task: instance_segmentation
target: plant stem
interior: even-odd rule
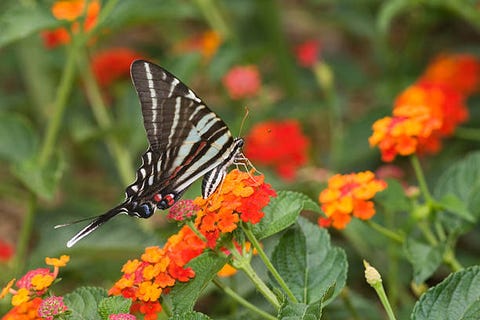
[[[463,266],[459,263],[454,254],[453,250],[450,247],[445,253],[443,257],[443,262],[450,267],[450,269],[454,272],[458,271],[463,269]]]
[[[402,244],[405,240],[403,235],[400,234],[390,230],[372,221],[368,220],[366,223],[375,230],[377,231],[388,238],[398,243]]]
[[[75,73],[75,64],[78,48],[74,38],[73,42],[68,48],[67,60],[65,64],[56,96],[53,109],[53,114],[51,120],[49,121],[46,133],[39,155],[39,163],[40,167],[44,167],[49,160],[56,145],[56,141],[61,125],[64,112],[67,104],[66,103],[71,90]]]
[[[424,197],[426,202],[430,208],[431,208],[434,203],[433,197],[431,195],[426,182],[418,157],[414,154],[410,156],[410,160],[418,181],[420,189]]]
[[[196,228],[193,222],[194,221],[188,220],[186,223],[189,228],[203,241],[204,241],[206,244],[207,240],[203,234]]]
[[[455,137],[476,141],[480,141],[480,129],[476,128],[457,127],[454,133]]]
[[[260,309],[246,300],[234,291],[231,288],[220,282],[220,280],[214,277],[213,282],[213,283],[224,292],[236,301],[248,309],[262,317],[266,319],[273,320],[277,319],[277,318]]]
[[[233,263],[236,268],[242,270],[250,279],[258,290],[276,309],[280,309],[280,305],[275,295],[268,287],[263,281],[256,273],[253,269],[250,264],[250,257],[245,257],[240,254],[234,244],[230,242],[227,245],[227,247],[234,258]]]
[[[221,35],[222,39],[227,39],[232,35],[220,11],[213,0],[195,0],[196,5],[200,10],[212,29],[217,31]]]
[[[257,251],[260,257],[264,263],[267,268],[290,299],[293,303],[298,303],[298,301],[288,286],[273,265],[269,259],[258,241],[253,233],[250,229],[248,224],[242,223],[242,227],[247,237]]]
[[[389,319],[392,320],[396,320],[396,319],[390,304],[385,292],[384,288],[381,282],[380,283],[379,285],[374,287],[381,301],[384,308],[387,313]]]
[[[101,129],[107,132],[111,127],[111,120],[101,94],[100,90],[87,61],[86,53],[84,51],[78,55],[78,65],[85,84],[86,92],[89,101],[95,118]],[[114,137],[109,134],[108,133],[105,139],[108,148],[116,165],[123,184],[126,185],[130,183],[133,175],[131,165],[131,159],[130,155],[124,147]]]
[[[24,217],[19,235],[18,243],[16,249],[15,263],[14,264],[16,267],[15,274],[18,276],[23,270],[25,266],[25,260],[30,238],[31,232],[33,225],[36,210],[37,202],[37,198],[35,194],[29,191],[28,198],[28,206],[25,217]]]
[[[424,222],[426,221],[423,220],[418,222],[418,226],[427,240],[432,246],[436,246],[438,243],[438,241],[433,233],[430,229],[429,225]]]

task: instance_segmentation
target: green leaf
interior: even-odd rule
[[[437,202],[441,207],[449,212],[456,214],[459,217],[469,222],[475,223],[476,219],[470,212],[464,202],[456,196],[452,194],[446,194],[441,200]]]
[[[302,303],[291,303],[290,301],[286,300],[284,304],[282,304],[277,317],[278,319],[287,320],[298,320],[296,319],[305,320],[320,320],[322,312],[321,302],[314,303],[309,305]]]
[[[189,281],[184,283],[177,283],[170,292],[169,297],[172,302],[172,309],[174,313],[182,313],[192,311],[194,305],[204,289],[217,273],[227,262],[227,258],[218,256],[218,255],[212,252],[206,252],[190,261],[187,266],[192,268],[195,272],[195,277]]]
[[[446,247],[444,243],[433,246],[418,241],[411,237],[409,237],[405,243],[404,248],[407,254],[407,258],[413,266],[414,276],[414,281],[417,283],[421,283],[431,276],[441,264]]]
[[[279,191],[276,197],[271,199],[270,203],[264,209],[265,216],[263,218],[258,224],[252,226],[252,230],[254,234],[258,239],[262,239],[277,233],[285,229],[294,223],[302,210],[309,210],[319,212],[321,212],[320,208],[317,203],[312,200],[307,196],[301,193],[290,191]]]
[[[71,313],[68,320],[100,320],[102,319],[97,311],[98,305],[103,299],[107,297],[107,292],[105,289],[97,287],[80,287],[71,293],[64,295],[64,302],[68,308]]]
[[[4,159],[11,162],[20,162],[33,157],[36,153],[38,148],[38,136],[34,131],[30,123],[24,118],[19,115],[10,113],[0,113],[0,158]]]
[[[388,187],[383,191],[379,193],[375,196],[375,200],[388,210],[392,212],[405,211],[411,211],[411,206],[409,201],[405,194],[403,187],[397,180],[393,179],[388,179],[387,181]]]
[[[455,210],[455,215],[449,212],[439,215],[448,229],[452,230],[460,228],[465,229],[471,227],[470,219],[463,217],[459,218],[459,214],[462,215],[462,211],[470,213],[467,216],[473,216],[476,223],[480,218],[480,152],[474,152],[451,165],[439,178],[437,182],[433,193],[436,199],[440,199],[452,197],[452,195],[457,197],[459,202],[463,202],[465,209],[459,209],[457,204],[453,209],[446,207],[447,211]]]
[[[199,312],[194,311],[190,311],[188,312],[181,313],[179,314],[175,314],[168,319],[170,320],[207,320],[212,319],[206,315]]]
[[[314,303],[323,300],[327,292],[331,295],[324,302],[325,305],[334,299],[345,285],[347,273],[347,262],[345,252],[339,248],[332,248],[330,244],[330,238],[326,229],[322,229],[305,219],[300,217],[296,226],[285,233],[281,238],[272,255],[272,262],[295,296],[300,302],[308,304]]]
[[[55,19],[50,13],[48,8],[37,5],[21,5],[18,1],[15,5],[4,11],[0,17],[0,30],[3,30],[0,34],[0,48],[10,43],[27,37],[42,30],[58,27],[64,24],[64,22]]]
[[[473,266],[450,275],[438,285],[429,289],[420,299],[416,304],[411,315],[411,319],[418,320],[428,319],[443,320],[469,320],[478,319],[480,308],[480,266]]]
[[[47,200],[51,200],[54,195],[61,177],[65,168],[65,159],[58,153],[53,156],[48,164],[42,168],[38,162],[37,158],[33,158],[27,161],[21,162],[13,168],[14,173],[18,179],[22,181],[25,186],[35,194],[40,197]]]
[[[98,307],[98,312],[103,320],[108,320],[109,315],[114,314],[124,313],[128,314],[130,311],[130,307],[132,303],[131,299],[124,298],[123,296],[111,296],[101,300]]]

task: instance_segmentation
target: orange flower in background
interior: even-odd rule
[[[223,77],[222,81],[229,95],[232,99],[236,100],[253,97],[257,94],[260,89],[261,84],[260,75],[257,67],[253,65],[246,66],[236,66],[229,70],[227,74]]]
[[[321,217],[318,220],[318,224],[322,227],[332,226],[337,229],[344,229],[351,219],[352,215],[360,219],[365,220],[372,218],[375,213],[374,203],[370,200],[379,192],[385,189],[388,185],[382,180],[376,179],[374,174],[369,170],[364,172],[343,175],[337,174],[329,179],[327,188],[322,191],[319,196],[319,201],[322,206],[322,210],[325,214],[327,218]]]
[[[298,64],[303,67],[312,67],[318,60],[320,54],[321,46],[320,42],[317,40],[309,40],[295,47],[295,54]]]
[[[467,95],[472,93],[478,90],[480,78],[480,63],[476,56],[468,54],[441,54],[434,59],[427,68],[419,82],[437,83],[449,86],[460,93]]]
[[[181,53],[185,52],[196,51],[200,52],[204,59],[208,61],[215,55],[222,42],[222,38],[218,32],[212,30],[208,30],[200,34],[198,34],[186,40],[181,42],[176,46],[175,51],[181,52]]]
[[[66,20],[72,22],[71,28],[71,32],[76,33],[80,31],[89,32],[95,25],[101,8],[99,0],[92,0],[88,1],[88,6],[86,9],[87,0],[61,0],[54,3],[51,10],[54,17],[59,20]],[[58,28],[56,29],[42,32],[42,36],[44,40],[44,43],[47,48],[53,48],[70,42],[70,34],[66,28]],[[80,25],[76,20],[82,16],[84,13],[85,17],[83,24],[83,29],[80,30]]]
[[[260,165],[270,166],[274,167],[279,176],[286,180],[290,180],[294,179],[298,168],[305,164],[307,160],[307,151],[309,143],[308,139],[302,132],[299,122],[295,120],[286,120],[282,121],[272,121],[260,123],[254,126],[246,137],[245,150],[246,157]]]
[[[128,48],[109,48],[109,49],[98,52],[92,57],[91,66],[92,70],[100,86],[107,87],[119,79],[128,79],[130,76],[130,66],[133,61],[137,59],[141,59],[142,55]]]

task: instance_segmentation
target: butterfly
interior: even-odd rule
[[[149,145],[142,157],[143,163],[136,173],[136,180],[125,189],[125,201],[103,214],[96,217],[67,242],[67,247],[71,247],[109,220],[120,213],[139,218],[150,218],[157,208],[163,210],[172,206],[192,183],[203,176],[202,187],[202,198],[207,198],[220,186],[226,175],[228,167],[235,163],[240,163],[246,159],[242,152],[244,142],[243,138],[234,138],[225,123],[189,88],[177,78],[160,66],[144,60],[136,60],[131,65],[130,74],[141,104],[144,125]]]

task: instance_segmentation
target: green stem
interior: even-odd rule
[[[108,131],[111,127],[112,122],[109,115],[100,90],[89,65],[87,62],[88,60],[84,51],[78,55],[78,66],[85,84],[86,92],[89,101],[95,118],[100,127],[104,131]],[[109,134],[105,138],[107,146],[115,162],[123,184],[126,185],[130,183],[133,174],[132,171],[130,154],[127,151],[114,137]]]
[[[433,233],[430,229],[429,225],[424,221],[426,220],[421,220],[423,221],[418,221],[418,226],[421,231],[429,243],[430,245],[435,246],[438,244],[438,241]]]
[[[234,291],[231,288],[220,282],[220,280],[214,277],[213,282],[214,284],[233,299],[248,309],[257,314],[265,319],[273,320],[277,319],[277,318],[271,315],[260,309],[246,300]]]
[[[476,141],[480,141],[480,129],[476,128],[457,127],[454,133],[455,137]]]
[[[195,2],[212,29],[217,31],[221,35],[222,39],[227,39],[232,35],[220,11],[213,0],[195,0]]]
[[[16,249],[15,264],[16,268],[15,272],[17,276],[22,272],[25,266],[26,259],[26,255],[29,243],[35,215],[37,203],[37,198],[35,194],[29,192],[28,206],[25,217],[24,217],[19,235],[18,242]]]
[[[415,154],[414,154],[410,156],[410,160],[418,181],[420,189],[424,197],[426,202],[430,208],[433,206],[434,202],[433,198],[431,195],[427,185],[425,177],[418,158]]]
[[[400,234],[390,230],[372,221],[369,220],[365,222],[375,230],[390,239],[398,243],[402,244],[405,240],[403,235]]]
[[[63,115],[67,105],[66,103],[72,87],[75,74],[75,64],[78,48],[74,38],[72,44],[68,48],[68,52],[67,59],[65,64],[56,96],[53,109],[53,114],[51,120],[49,121],[46,133],[39,155],[39,163],[40,167],[44,167],[49,160],[56,146],[57,137],[61,126]]]
[[[293,303],[298,303],[298,301],[288,286],[273,265],[269,259],[258,241],[253,233],[250,229],[248,224],[242,224],[242,228],[246,235],[249,240],[257,251],[260,257],[264,263],[267,268],[290,299]]]
[[[389,320],[396,320],[396,319],[390,304],[385,292],[384,288],[381,282],[377,283],[379,284],[373,285],[373,286],[377,293],[385,310],[387,313]]]
[[[207,240],[203,234],[196,228],[193,222],[194,221],[188,220],[186,223],[189,228],[204,242],[205,242],[206,244]]]
[[[450,269],[454,272],[458,271],[463,269],[463,267],[456,258],[452,249],[450,247],[445,253],[443,257],[443,262],[450,267]]]
[[[280,309],[280,305],[275,295],[268,287],[263,281],[256,273],[251,266],[249,257],[245,257],[240,254],[237,249],[233,243],[228,243],[227,247],[234,258],[234,261],[232,262],[236,268],[242,270],[250,279],[257,289],[276,309]]]

